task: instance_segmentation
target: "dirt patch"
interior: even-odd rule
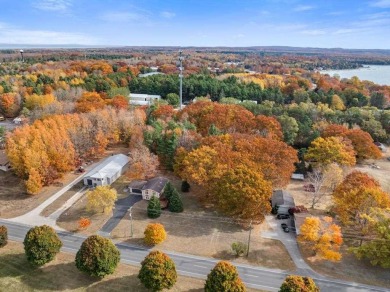
[[[10,218],[20,216],[30,211],[38,206],[51,196],[62,188],[62,186],[57,186],[53,185],[45,187],[42,190],[39,194],[33,196],[26,193],[24,182],[10,171],[6,173],[0,170],[0,216],[3,218]],[[63,185],[65,185],[69,183],[79,176],[73,173],[68,173],[60,180]]]
[[[57,225],[64,229],[72,232],[76,232],[88,235],[97,233],[103,226],[111,217],[113,213],[107,214],[86,212],[86,206],[87,200],[85,194],[71,207],[62,214],[57,221]],[[128,194],[124,192],[125,189],[129,183],[129,180],[125,176],[121,176],[118,180],[114,182],[111,186],[117,190],[118,195],[118,199],[125,198]],[[81,217],[85,217],[91,219],[91,224],[88,228],[81,230],[78,229],[78,222]],[[58,200],[53,203],[59,205]],[[75,190],[76,193],[80,188]]]
[[[390,283],[389,270],[383,268],[372,266],[367,260],[359,260],[352,254],[347,251],[347,247],[343,246],[341,250],[343,256],[341,261],[336,263],[320,260],[313,260],[310,252],[302,248],[300,248],[302,255],[310,266],[316,271],[320,273],[331,277],[348,281],[352,281],[369,285],[388,287],[390,287]]]
[[[355,169],[366,173],[378,180],[381,185],[383,190],[388,193],[390,193],[390,179],[389,181],[390,173],[390,161],[389,161],[385,158],[378,160],[368,160],[363,163],[356,166]],[[373,167],[374,165],[378,167],[380,168]]]
[[[22,243],[10,242],[8,245],[0,250],[0,290],[12,292],[21,291],[94,291],[134,291],[145,292],[149,291],[140,282],[137,277],[139,271],[138,267],[128,265],[120,264],[113,275],[110,275],[101,280],[97,278],[90,277],[84,273],[77,270],[74,263],[74,255],[66,253],[59,253],[53,261],[43,267],[35,269],[30,266],[27,261],[24,252]],[[204,284],[204,280],[181,276],[179,274],[177,284],[169,291],[186,291],[199,292],[203,291]],[[248,289],[251,292],[260,290]]]

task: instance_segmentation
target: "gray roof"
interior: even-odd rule
[[[114,174],[121,170],[129,161],[129,157],[123,154],[119,154],[111,156],[110,156],[100,163],[85,175],[84,177],[99,178],[104,178],[108,176],[110,177]]]
[[[295,207],[295,205],[294,198],[287,192],[283,190],[275,190],[273,191],[272,200],[272,204],[273,208],[275,205],[282,206],[280,205]]]
[[[167,178],[161,177],[157,177],[150,179],[142,188],[142,190],[150,189],[160,193],[162,192],[165,186],[169,181]]]
[[[148,181],[139,180],[136,180],[132,181],[129,185],[129,187],[135,189],[139,189],[141,190],[147,182]]]

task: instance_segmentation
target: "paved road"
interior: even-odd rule
[[[114,228],[118,225],[120,221],[126,214],[129,208],[142,199],[142,197],[143,196],[130,194],[130,195],[124,198],[120,199],[116,201],[114,210],[113,211],[113,215],[104,225],[99,232],[101,234],[110,234]]]
[[[278,270],[260,268],[252,266],[240,265],[236,265],[240,275],[245,284],[249,287],[270,291],[277,291],[287,274],[286,272]],[[175,262],[179,274],[205,279],[207,275],[213,267],[217,261],[211,259],[176,253],[166,252]],[[379,292],[390,291],[390,289],[368,286],[355,283],[339,281],[322,277],[321,279],[315,277],[315,281],[320,287],[323,292],[332,292],[375,291]],[[121,253],[121,262],[134,265],[139,265],[140,263],[149,252],[149,250],[125,244],[116,244]],[[76,253],[85,237],[67,232],[58,232],[63,244],[63,251],[72,253]],[[6,220],[0,219],[0,223],[7,226],[10,240],[22,241],[30,226],[17,223]]]

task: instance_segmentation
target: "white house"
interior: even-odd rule
[[[129,99],[129,104],[134,105],[149,105],[153,103],[154,101],[158,101],[161,99],[161,95],[157,95],[141,94],[135,93],[130,93],[129,95],[130,101]]]
[[[152,196],[159,198],[163,192],[166,185],[169,181],[167,178],[161,177],[156,177],[146,181],[134,181],[130,183],[129,187],[130,193],[131,193],[138,195],[142,195],[143,200],[150,200]]]
[[[94,187],[99,186],[110,185],[122,175],[129,161],[129,157],[125,155],[121,154],[117,154],[107,158],[94,168],[85,175],[83,181],[84,181],[84,185]]]

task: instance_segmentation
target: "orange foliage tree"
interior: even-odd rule
[[[144,242],[148,245],[155,245],[161,243],[165,240],[167,235],[165,229],[163,225],[159,223],[152,223],[148,224],[144,232]]]
[[[94,111],[99,109],[103,109],[106,105],[106,104],[102,97],[96,92],[84,92],[81,97],[76,103],[76,107],[75,107],[78,112],[89,112]]]
[[[78,222],[78,228],[80,229],[84,229],[90,226],[91,224],[91,220],[87,218],[83,217],[81,217]]]
[[[341,222],[345,225],[350,225],[356,223],[361,223],[360,219],[363,214],[369,213],[370,209],[374,207],[379,208],[390,208],[390,195],[382,191],[378,182],[367,174],[359,171],[354,171],[346,176],[342,183],[335,189],[332,195],[334,204],[334,210],[339,217]]]
[[[341,258],[340,247],[343,242],[341,231],[341,228],[337,225],[333,223],[333,219],[330,217],[325,217],[321,219],[317,217],[307,217],[304,221],[300,228],[300,233],[298,237],[298,241],[308,248],[313,251],[315,255],[322,259],[333,261],[339,261]]]
[[[261,136],[265,137],[269,137],[280,140],[283,140],[283,135],[282,128],[279,122],[276,118],[260,115],[255,117],[255,128],[256,128],[255,132],[258,132]]]
[[[340,125],[332,124],[327,127],[323,132],[321,136],[324,137],[332,137],[336,136],[346,138],[350,140],[355,151],[358,160],[369,159],[377,159],[382,156],[381,152],[375,144],[370,134],[360,129],[349,129],[344,126]]]
[[[3,93],[5,94],[0,94],[0,111],[7,117],[15,117],[20,109],[21,105],[20,98],[16,93]]]

